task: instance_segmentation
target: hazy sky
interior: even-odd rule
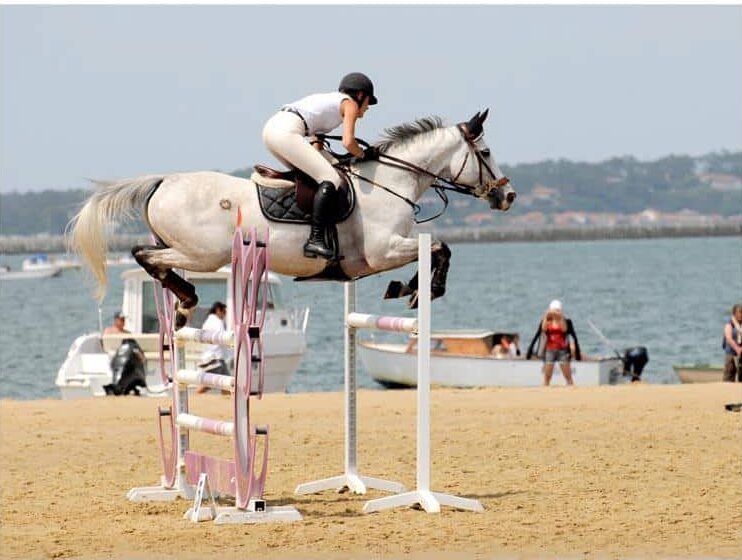
[[[358,135],[374,141],[383,128],[435,113],[454,123],[490,106],[487,140],[499,163],[512,164],[554,158],[595,161],[624,154],[650,160],[673,153],[697,155],[718,149],[742,150],[742,7],[678,6],[243,6],[1,6],[0,11],[0,192],[87,187],[86,178],[118,178],[150,173],[208,169],[229,171],[258,162],[275,163],[261,143],[262,125],[280,105],[310,93],[334,90],[343,73],[362,70],[374,79],[380,101],[359,124]]]

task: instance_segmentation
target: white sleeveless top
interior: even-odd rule
[[[342,124],[343,119],[340,113],[340,104],[345,99],[351,99],[349,95],[339,92],[330,92],[332,93],[313,94],[291,103],[284,106],[284,108],[290,108],[299,112],[304,119],[307,125],[309,135],[328,133]]]

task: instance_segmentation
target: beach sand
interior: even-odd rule
[[[157,399],[117,398],[70,402],[54,401],[0,401],[0,482],[2,498],[0,557],[7,558],[220,558],[352,558],[732,557],[741,557],[742,497],[742,447],[740,414],[723,410],[725,403],[742,401],[742,387],[733,384],[458,390],[432,390],[432,490],[480,499],[484,514],[445,509],[438,515],[408,508],[366,515],[360,510],[367,499],[385,495],[374,490],[364,497],[332,492],[306,496],[292,495],[298,483],[340,474],[343,468],[343,393],[267,395],[253,407],[257,423],[271,424],[270,470],[265,494],[269,504],[294,504],[304,520],[293,524],[239,525],[192,524],[182,518],[190,503],[129,503],[125,495],[130,488],[155,484],[161,472],[156,420]],[[415,391],[360,391],[359,396],[359,463],[360,473],[415,485]],[[226,418],[230,398],[218,395],[199,395],[191,398],[192,412]],[[191,437],[191,448],[229,457],[229,441],[196,433]]]

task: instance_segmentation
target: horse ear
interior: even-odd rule
[[[480,118],[480,122],[483,124],[487,117],[488,116],[489,108],[486,108],[484,112],[481,114]]]
[[[481,135],[483,131],[482,124],[485,117],[486,119],[486,112],[484,116],[478,111],[466,124],[466,129],[469,137],[473,139]]]

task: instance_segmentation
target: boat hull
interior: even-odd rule
[[[110,354],[104,350],[99,333],[92,333],[78,338],[73,344],[65,361],[60,368],[57,375],[56,384],[63,400],[83,399],[107,396],[104,387],[112,382],[112,373],[110,367]],[[265,360],[264,393],[285,392],[301,362],[305,351],[305,340],[302,332],[290,332],[272,334],[265,342],[264,356]],[[163,386],[160,371],[160,360],[147,351],[146,379],[147,389],[142,391],[142,395],[152,397],[170,397],[170,391]],[[188,352],[186,362],[187,369],[196,369],[200,354]],[[141,335],[126,335],[131,338],[139,338],[144,345],[151,337],[145,338]],[[253,380],[253,389],[257,391],[257,376]],[[169,360],[166,356],[165,367],[169,369]]]
[[[47,268],[34,270],[12,271],[4,271],[0,270],[0,280],[24,280],[55,277],[60,275],[62,271],[62,268],[53,267]]]
[[[719,366],[692,366],[674,365],[673,368],[680,379],[681,383],[714,383],[723,381],[723,367]]]
[[[543,382],[542,365],[541,360],[507,359],[496,359],[491,357],[431,355],[431,385],[466,388],[490,386],[515,387],[541,386]],[[416,387],[417,371],[417,357],[415,353],[407,353],[405,344],[392,344],[363,341],[359,343],[358,352],[370,376],[377,382],[388,387]],[[622,363],[618,358],[572,362],[572,371],[575,384],[584,386],[617,384],[631,380],[621,375]],[[552,380],[552,384],[564,384],[564,379],[557,365]]]

